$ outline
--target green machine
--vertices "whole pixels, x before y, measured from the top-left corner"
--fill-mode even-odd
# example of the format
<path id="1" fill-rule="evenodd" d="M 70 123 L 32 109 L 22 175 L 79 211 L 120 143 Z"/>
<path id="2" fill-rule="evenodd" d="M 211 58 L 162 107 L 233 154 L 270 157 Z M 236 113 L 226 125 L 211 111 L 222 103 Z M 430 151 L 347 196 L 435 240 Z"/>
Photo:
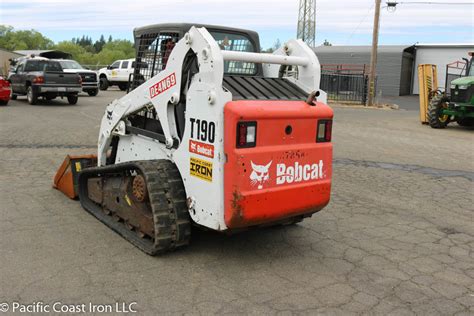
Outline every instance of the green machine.
<path id="1" fill-rule="evenodd" d="M 462 63 L 462 68 L 455 67 L 460 70 L 459 78 L 449 81 L 449 69 L 450 65 L 447 66 L 446 79 L 447 86 L 444 93 L 437 93 L 431 100 L 428 109 L 428 113 L 429 125 L 433 128 L 445 128 L 451 121 L 455 121 L 461 126 L 474 126 L 474 68 L 473 66 L 474 52 L 469 52 L 470 59 L 464 58 L 465 63 Z M 457 66 L 461 63 L 456 62 Z"/>

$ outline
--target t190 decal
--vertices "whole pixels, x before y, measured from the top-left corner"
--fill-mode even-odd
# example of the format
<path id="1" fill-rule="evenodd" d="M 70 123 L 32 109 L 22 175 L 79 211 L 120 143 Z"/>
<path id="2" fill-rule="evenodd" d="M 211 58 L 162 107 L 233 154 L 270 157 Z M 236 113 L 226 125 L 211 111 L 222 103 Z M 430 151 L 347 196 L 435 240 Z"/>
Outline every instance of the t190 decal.
<path id="1" fill-rule="evenodd" d="M 211 122 L 205 121 L 207 120 L 203 120 L 192 118 L 190 118 L 191 128 L 191 138 L 201 141 L 205 142 L 214 143 L 215 139 L 215 123 L 211 121 Z"/>

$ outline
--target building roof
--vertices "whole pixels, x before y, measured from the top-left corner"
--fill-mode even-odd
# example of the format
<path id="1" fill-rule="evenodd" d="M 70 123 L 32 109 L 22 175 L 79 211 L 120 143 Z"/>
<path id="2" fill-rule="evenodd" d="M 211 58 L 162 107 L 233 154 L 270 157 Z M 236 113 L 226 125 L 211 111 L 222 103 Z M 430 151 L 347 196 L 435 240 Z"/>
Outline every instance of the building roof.
<path id="1" fill-rule="evenodd" d="M 47 58 L 54 58 L 67 59 L 72 57 L 71 54 L 62 51 L 56 50 L 17 50 L 13 52 L 26 56 L 31 55 L 39 56 Z"/>
<path id="2" fill-rule="evenodd" d="M 378 53 L 389 53 L 393 52 L 395 53 L 402 52 L 406 49 L 421 48 L 474 48 L 474 43 L 468 44 L 470 43 L 415 43 L 417 44 L 397 45 L 378 45 Z M 314 51 L 318 53 L 371 53 L 371 45 L 349 46 L 342 46 L 336 45 L 334 46 L 318 46 L 313 48 Z"/>
<path id="3" fill-rule="evenodd" d="M 340 46 L 334 45 L 336 46 L 319 46 L 312 48 L 316 52 L 324 52 L 329 53 L 334 52 L 334 53 L 338 52 L 353 53 L 362 53 L 371 52 L 371 45 L 349 46 Z M 378 52 L 402 52 L 403 50 L 412 45 L 379 45 L 378 48 Z"/>
<path id="4" fill-rule="evenodd" d="M 417 43 L 413 46 L 418 47 L 431 47 L 435 48 L 437 47 L 448 48 L 446 47 L 455 48 L 467 48 L 474 47 L 474 43 Z"/>
<path id="5" fill-rule="evenodd" d="M 22 56 L 23 55 L 17 52 L 10 51 L 6 49 L 0 47 L 0 50 L 14 55 Z"/>

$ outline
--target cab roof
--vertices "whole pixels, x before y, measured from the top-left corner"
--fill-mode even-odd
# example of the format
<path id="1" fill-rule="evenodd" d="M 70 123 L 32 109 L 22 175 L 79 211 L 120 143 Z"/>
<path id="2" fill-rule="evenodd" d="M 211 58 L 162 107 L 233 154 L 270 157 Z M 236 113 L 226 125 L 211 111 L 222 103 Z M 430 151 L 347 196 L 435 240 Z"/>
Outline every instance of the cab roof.
<path id="1" fill-rule="evenodd" d="M 247 34 L 251 39 L 256 47 L 257 51 L 260 51 L 260 47 L 259 36 L 257 32 L 251 30 L 222 26 L 205 24 L 191 23 L 162 23 L 160 24 L 155 24 L 146 26 L 138 27 L 134 29 L 134 35 L 135 39 L 139 38 L 143 35 L 156 33 L 159 32 L 179 32 L 181 38 L 192 26 L 199 27 L 197 28 L 203 27 L 210 31 L 216 31 L 232 33 L 243 34 Z"/>

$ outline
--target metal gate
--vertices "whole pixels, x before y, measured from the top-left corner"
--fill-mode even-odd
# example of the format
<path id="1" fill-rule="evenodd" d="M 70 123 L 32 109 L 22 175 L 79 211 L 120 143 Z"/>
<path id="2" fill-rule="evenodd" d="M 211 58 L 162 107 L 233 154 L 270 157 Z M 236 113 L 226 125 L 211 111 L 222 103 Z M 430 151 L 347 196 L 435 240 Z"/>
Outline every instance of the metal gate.
<path id="1" fill-rule="evenodd" d="M 368 93 L 368 75 L 364 74 L 344 74 L 326 73 L 322 73 L 321 76 L 320 88 L 328 94 L 328 100 L 339 102 L 349 102 L 353 103 L 366 104 Z"/>

